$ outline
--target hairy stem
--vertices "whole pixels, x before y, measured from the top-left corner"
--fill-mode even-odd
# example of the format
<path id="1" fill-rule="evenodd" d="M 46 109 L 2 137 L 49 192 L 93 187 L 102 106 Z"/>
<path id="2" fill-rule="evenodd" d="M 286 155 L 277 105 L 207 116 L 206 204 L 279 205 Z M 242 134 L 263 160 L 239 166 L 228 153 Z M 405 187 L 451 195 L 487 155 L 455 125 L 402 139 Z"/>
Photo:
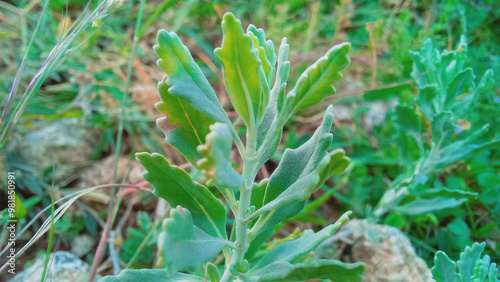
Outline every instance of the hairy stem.
<path id="1" fill-rule="evenodd" d="M 222 282 L 228 282 L 233 281 L 235 275 L 234 270 L 239 262 L 242 262 L 249 245 L 248 235 L 249 235 L 247 216 L 247 211 L 249 210 L 251 201 L 251 194 L 254 181 L 258 169 L 256 168 L 258 159 L 256 150 L 256 132 L 253 130 L 249 130 L 247 134 L 247 153 L 244 158 L 243 176 L 245 177 L 246 181 L 245 185 L 242 186 L 240 192 L 239 204 L 237 214 L 235 215 L 236 219 L 235 225 L 236 239 L 235 243 L 236 247 L 233 252 L 230 261 L 225 270 L 221 279 Z"/>

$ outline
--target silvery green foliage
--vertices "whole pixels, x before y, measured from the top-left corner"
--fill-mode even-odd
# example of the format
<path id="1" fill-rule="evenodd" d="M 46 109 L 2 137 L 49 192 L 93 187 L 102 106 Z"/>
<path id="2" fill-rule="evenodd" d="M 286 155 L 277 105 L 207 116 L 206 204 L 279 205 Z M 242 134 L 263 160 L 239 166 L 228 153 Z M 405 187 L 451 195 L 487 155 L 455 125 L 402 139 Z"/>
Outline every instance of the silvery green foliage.
<path id="1" fill-rule="evenodd" d="M 499 271 L 495 262 L 494 264 L 488 255 L 481 257 L 486 245 L 484 242 L 480 244 L 476 242 L 471 247 L 467 246 L 464 251 L 460 255 L 460 260 L 456 263 L 450 260 L 446 253 L 439 251 L 435 254 L 434 261 L 434 266 L 432 269 L 433 278 L 438 282 L 495 282 L 499 281 L 498 276 Z M 457 271 L 457 264 L 458 266 L 458 274 Z"/>
<path id="2" fill-rule="evenodd" d="M 304 72 L 292 90 L 286 96 L 286 88 L 290 66 L 288 59 L 289 48 L 285 38 L 282 42 L 276 55 L 273 41 L 267 40 L 263 30 L 251 25 L 244 31 L 240 22 L 229 12 L 224 17 L 222 24 L 224 36 L 221 48 L 216 48 L 215 53 L 222 66 L 226 89 L 233 106 L 246 126 L 245 146 L 220 103 L 217 96 L 188 50 L 175 33 L 162 30 L 158 33 L 158 44 L 154 48 L 159 57 L 158 64 L 167 75 L 157 86 L 162 100 L 156 107 L 166 116 L 158 120 L 158 124 L 165 133 L 167 142 L 178 150 L 197 168 L 203 171 L 207 179 L 205 183 L 195 182 L 186 171 L 170 163 L 160 154 L 139 153 L 135 156 L 147 171 L 143 177 L 154 186 L 154 194 L 163 198 L 173 207 L 158 239 L 158 261 L 164 269 L 146 270 L 126 270 L 116 277 L 106 277 L 106 281 L 229 281 L 304 281 L 317 278 L 338 281 L 361 281 L 364 268 L 362 263 L 345 263 L 335 260 L 319 260 L 311 258 L 310 253 L 349 219 L 347 212 L 336 222 L 317 232 L 307 230 L 298 238 L 281 243 L 267 252 L 256 252 L 263 249 L 263 244 L 274 232 L 275 226 L 299 214 L 303 209 L 308 199 L 328 178 L 345 170 L 349 161 L 342 150 L 329 151 L 332 141 L 331 131 L 333 116 L 330 106 L 325 112 L 322 123 L 307 142 L 295 149 L 286 149 L 279 165 L 269 178 L 255 184 L 255 178 L 262 165 L 274 154 L 281 140 L 283 126 L 295 112 L 315 104 L 325 97 L 336 93 L 332 83 L 342 77 L 340 71 L 348 65 L 350 44 L 337 45 Z M 230 157 L 234 142 L 244 163 L 241 174 Z M 226 224 L 228 207 L 235 217 L 232 232 L 228 235 Z M 224 260 L 213 260 L 222 255 Z"/>
<path id="3" fill-rule="evenodd" d="M 434 48 L 431 40 L 427 39 L 421 49 L 410 53 L 413 60 L 413 70 L 412 75 L 419 90 L 415 107 L 404 105 L 397 105 L 395 113 L 396 137 L 398 149 L 403 161 L 404 173 L 394 180 L 379 203 L 375 215 L 380 216 L 390 210 L 410 215 L 417 215 L 441 209 L 456 207 L 470 199 L 477 198 L 477 193 L 461 190 L 452 190 L 442 187 L 426 188 L 432 180 L 433 175 L 445 169 L 454 162 L 465 159 L 473 153 L 500 145 L 500 139 L 486 142 L 479 139 L 488 129 L 488 123 L 479 128 L 464 129 L 459 122 L 465 120 L 473 110 L 479 98 L 488 88 L 492 82 L 493 70 L 486 71 L 476 85 L 473 70 L 465 65 L 467 50 L 464 37 L 456 51 L 446 51 L 440 52 Z M 405 204 L 399 205 L 409 195 L 413 200 Z M 430 130 L 424 129 L 427 124 Z"/>

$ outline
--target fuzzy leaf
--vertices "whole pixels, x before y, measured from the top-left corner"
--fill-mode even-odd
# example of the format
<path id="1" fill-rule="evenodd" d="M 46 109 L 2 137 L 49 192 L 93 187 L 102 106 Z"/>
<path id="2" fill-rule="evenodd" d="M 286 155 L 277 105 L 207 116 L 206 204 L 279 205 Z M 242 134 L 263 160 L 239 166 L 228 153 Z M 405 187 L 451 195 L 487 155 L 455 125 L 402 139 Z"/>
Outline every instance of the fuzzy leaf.
<path id="1" fill-rule="evenodd" d="M 460 275 L 467 281 L 472 281 L 470 280 L 474 275 L 474 270 L 481 257 L 481 255 L 485 248 L 486 243 L 484 242 L 480 244 L 475 242 L 471 247 L 467 246 L 464 251 L 460 255 L 460 259 L 457 263 L 459 270 Z"/>
<path id="2" fill-rule="evenodd" d="M 143 166 L 148 171 L 144 173 L 144 179 L 151 183 L 154 187 L 154 194 L 168 201 L 171 206 L 182 206 L 188 209 L 192 215 L 194 224 L 205 232 L 212 236 L 219 237 L 225 239 L 227 238 L 225 222 L 226 218 L 226 211 L 224 205 L 205 187 L 193 181 L 187 172 L 175 166 L 171 165 L 161 154 L 137 153 L 136 157 Z"/>
<path id="3" fill-rule="evenodd" d="M 240 21 L 236 19 L 232 13 L 225 13 L 223 23 L 222 21 L 223 37 L 222 47 L 215 50 L 215 54 L 222 65 L 224 78 L 227 91 L 233 105 L 236 110 L 248 126 L 256 126 L 258 120 L 263 113 L 269 99 L 269 88 L 266 82 L 264 71 L 259 56 L 258 46 L 254 46 L 254 41 L 252 36 L 244 33 Z"/>
<path id="4" fill-rule="evenodd" d="M 263 206 L 278 198 L 285 190 L 293 185 L 304 185 L 307 187 L 299 186 L 294 188 L 307 189 L 309 186 L 307 182 L 313 186 L 317 185 L 319 178 L 315 173 L 320 163 L 328 153 L 327 151 L 332 141 L 332 135 L 330 132 L 333 120 L 333 116 L 330 105 L 324 115 L 322 124 L 316 130 L 311 138 L 305 143 L 297 149 L 286 149 L 280 163 L 271 176 L 266 191 Z M 270 227 L 286 219 L 296 215 L 301 211 L 306 202 L 296 202 L 276 210 L 267 223 L 265 227 Z"/>
<path id="5" fill-rule="evenodd" d="M 160 59 L 157 62 L 158 66 L 167 74 L 166 84 L 170 86 L 168 92 L 173 95 L 187 100 L 194 108 L 215 120 L 221 122 L 227 122 L 229 119 L 221 105 L 216 94 L 201 70 L 192 57 L 188 49 L 174 32 L 168 32 L 164 30 L 160 30 L 157 37 L 158 45 L 154 45 L 154 50 Z"/>
<path id="6" fill-rule="evenodd" d="M 419 88 L 418 99 L 419 111 L 420 111 L 432 122 L 438 110 L 437 105 L 436 99 L 437 95 L 437 87 L 434 85 L 431 85 Z"/>
<path id="7" fill-rule="evenodd" d="M 434 279 L 438 282 L 461 282 L 461 278 L 462 278 L 460 274 L 456 273 L 456 264 L 452 261 L 449 258 L 443 251 L 439 251 L 435 254 L 434 261 L 434 265 L 431 270 Z"/>
<path id="8" fill-rule="evenodd" d="M 453 123 L 453 116 L 451 112 L 441 112 L 435 116 L 432 122 L 432 142 L 433 146 L 443 147 L 453 141 L 453 135 L 455 132 L 455 127 Z"/>
<path id="9" fill-rule="evenodd" d="M 306 108 L 317 103 L 327 96 L 334 94 L 336 90 L 331 84 L 342 77 L 340 71 L 346 67 L 350 61 L 347 54 L 350 49 L 350 43 L 343 43 L 332 48 L 321 58 L 306 70 L 300 77 L 295 86 L 288 95 L 285 102 L 286 114 L 289 115 L 296 111 Z"/>
<path id="10" fill-rule="evenodd" d="M 342 174 L 348 166 L 350 162 L 349 158 L 345 156 L 345 152 L 341 148 L 333 151 L 329 152 L 329 157 L 323 161 L 328 161 L 324 167 L 319 174 L 320 178 L 318 183 L 321 185 L 332 176 Z M 316 187 L 317 190 L 320 187 Z"/>
<path id="11" fill-rule="evenodd" d="M 479 83 L 475 89 L 473 93 L 464 98 L 459 100 L 455 103 L 453 107 L 453 111 L 457 117 L 464 118 L 470 114 L 474 108 L 479 98 L 493 83 L 493 71 L 489 68 L 484 74 Z"/>
<path id="12" fill-rule="evenodd" d="M 228 242 L 220 238 L 212 237 L 200 229 L 193 225 L 193 220 L 189 211 L 179 206 L 175 209 L 171 209 L 170 218 L 165 219 L 163 225 L 165 231 L 161 233 L 158 239 L 159 243 L 159 252 L 161 253 L 166 271 L 168 277 L 172 277 L 178 271 L 195 271 L 201 266 L 217 256 L 226 244 Z"/>
<path id="13" fill-rule="evenodd" d="M 209 126 L 216 121 L 196 109 L 185 99 L 170 94 L 168 90 L 170 86 L 163 82 L 159 82 L 158 88 L 162 102 L 157 103 L 157 109 L 167 116 L 157 119 L 157 125 L 164 131 L 166 138 L 166 142 L 170 144 L 186 157 L 191 163 L 195 164 L 203 156 L 197 151 L 197 147 L 205 142 L 205 137 L 210 131 Z"/>
<path id="14" fill-rule="evenodd" d="M 252 33 L 258 40 L 259 57 L 260 57 L 264 71 L 266 75 L 268 84 L 270 85 L 275 73 L 276 58 L 277 58 L 275 51 L 274 43 L 270 40 L 266 40 L 266 38 L 264 30 L 260 28 L 256 28 L 254 25 L 250 24 L 247 29 L 247 33 Z M 263 53 L 263 56 L 259 55 Z"/>
<path id="15" fill-rule="evenodd" d="M 206 144 L 198 146 L 198 151 L 205 157 L 197 162 L 199 167 L 208 170 L 215 168 L 215 185 L 219 187 L 228 188 L 237 188 L 241 186 L 245 183 L 245 178 L 236 171 L 232 166 L 231 156 L 232 144 L 232 138 L 230 129 L 228 125 L 220 123 L 216 123 L 210 126 L 210 132 L 206 137 Z"/>
<path id="16" fill-rule="evenodd" d="M 207 268 L 206 266 L 207 271 L 208 281 L 215 282 L 219 282 L 221 279 L 221 275 L 216 265 L 213 264 L 209 262 L 208 264 L 207 262 Z"/>
<path id="17" fill-rule="evenodd" d="M 406 106 L 398 105 L 396 108 L 395 119 L 395 123 L 398 129 L 398 137 L 397 144 L 402 156 L 406 161 L 408 165 L 420 159 L 422 155 L 423 149 L 421 130 L 421 125 L 420 120 L 417 114 L 414 110 Z"/>
<path id="18" fill-rule="evenodd" d="M 342 174 L 349 163 L 349 159 L 345 157 L 343 150 L 337 150 L 331 152 L 324 157 L 318 165 L 316 170 L 307 175 L 300 178 L 274 199 L 263 206 L 255 213 L 259 215 L 277 209 L 279 213 L 279 208 L 289 205 L 293 205 L 297 203 L 304 203 L 310 196 L 314 192 L 330 177 L 335 174 Z"/>
<path id="19" fill-rule="evenodd" d="M 363 274 L 365 267 L 364 263 L 360 262 L 354 263 L 346 263 L 336 260 L 330 259 L 321 260 L 304 263 L 300 263 L 294 264 L 294 268 L 292 272 L 285 277 L 280 279 L 272 280 L 273 281 L 285 281 L 289 282 L 294 281 L 308 281 L 314 279 L 328 279 L 329 281 L 340 282 L 344 282 L 363 281 Z M 267 281 L 266 279 L 261 281 Z"/>
<path id="20" fill-rule="evenodd" d="M 462 198 L 458 199 L 441 197 L 435 197 L 437 198 L 415 200 L 411 202 L 401 206 L 397 206 L 393 208 L 393 210 L 409 215 L 417 215 L 438 210 L 455 207 L 458 206 L 467 201 L 467 198 Z"/>
<path id="21" fill-rule="evenodd" d="M 258 165 L 260 167 L 275 153 L 280 143 L 282 135 L 283 122 L 280 118 L 280 114 L 284 103 L 286 87 L 286 82 L 288 78 L 290 67 L 290 63 L 288 60 L 289 50 L 289 46 L 284 38 L 281 43 L 279 50 L 277 72 L 274 85 L 270 94 L 270 99 L 261 121 L 259 124 L 257 132 L 257 148 L 264 151 Z M 264 141 L 270 140 L 272 141 L 265 146 L 263 146 Z"/>
<path id="22" fill-rule="evenodd" d="M 418 195 L 424 197 L 428 197 L 433 198 L 437 197 L 466 198 L 470 200 L 471 199 L 477 199 L 478 195 L 478 193 L 470 191 L 461 190 L 449 189 L 445 187 L 440 187 L 436 188 L 429 188 L 416 195 Z"/>
<path id="23" fill-rule="evenodd" d="M 497 139 L 481 143 L 473 143 L 488 130 L 489 125 L 487 124 L 481 128 L 470 134 L 467 138 L 453 142 L 447 146 L 441 149 L 436 151 L 434 154 L 429 156 L 423 168 L 426 172 L 427 171 L 441 170 L 445 168 L 450 164 L 454 162 L 465 158 L 469 156 L 473 153 L 481 150 L 485 150 L 489 148 L 495 148 L 500 146 L 500 139 Z"/>
<path id="24" fill-rule="evenodd" d="M 468 68 L 458 74 L 450 84 L 447 89 L 445 97 L 443 103 L 443 110 L 451 110 L 458 96 L 469 91 L 470 88 L 475 86 L 474 81 L 475 77 L 471 68 Z"/>
<path id="25" fill-rule="evenodd" d="M 308 230 L 299 238 L 291 241 L 287 241 L 278 245 L 261 258 L 254 267 L 244 274 L 244 281 L 272 281 L 276 279 L 283 279 L 295 270 L 294 260 L 310 252 L 320 245 L 324 240 L 328 238 L 345 223 L 348 221 L 348 212 L 340 217 L 337 222 L 328 226 L 316 233 L 312 230 Z"/>
<path id="26" fill-rule="evenodd" d="M 113 276 L 107 276 L 103 277 L 102 282 L 127 282 L 150 281 L 178 282 L 183 282 L 204 281 L 204 279 L 200 277 L 192 275 L 181 273 L 177 273 L 173 274 L 171 278 L 167 278 L 166 271 L 165 269 L 126 269 L 121 271 L 119 275 Z"/>

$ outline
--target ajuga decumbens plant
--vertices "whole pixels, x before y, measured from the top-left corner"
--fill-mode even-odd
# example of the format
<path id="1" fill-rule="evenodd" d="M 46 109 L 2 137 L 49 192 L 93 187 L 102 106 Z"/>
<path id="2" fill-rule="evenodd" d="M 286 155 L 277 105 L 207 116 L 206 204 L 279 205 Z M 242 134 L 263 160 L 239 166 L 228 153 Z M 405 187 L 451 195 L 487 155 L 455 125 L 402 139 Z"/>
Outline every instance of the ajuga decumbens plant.
<path id="1" fill-rule="evenodd" d="M 284 38 L 276 55 L 273 42 L 266 39 L 264 31 L 250 25 L 245 33 L 241 24 L 231 13 L 226 13 L 222 21 L 223 39 L 221 48 L 216 48 L 215 53 L 222 66 L 226 89 L 233 106 L 246 126 L 246 140 L 244 144 L 209 83 L 187 49 L 175 33 L 162 30 L 158 32 L 158 43 L 154 48 L 159 58 L 158 65 L 167 74 L 157 86 L 162 100 L 156 107 L 166 116 L 156 122 L 165 133 L 167 142 L 181 153 L 195 166 L 204 172 L 208 180 L 203 184 L 195 182 L 187 172 L 169 162 L 160 154 L 139 153 L 135 156 L 147 171 L 143 177 L 152 184 L 156 195 L 168 201 L 173 208 L 163 224 L 163 230 L 158 239 L 158 269 L 126 270 L 116 276 L 107 276 L 104 281 L 302 281 L 316 278 L 337 281 L 361 281 L 364 268 L 363 263 L 343 263 L 337 260 L 315 259 L 311 252 L 348 220 L 348 213 L 342 215 L 338 221 L 317 232 L 306 230 L 299 238 L 279 244 L 267 252 L 258 252 L 274 232 L 273 227 L 300 213 L 309 197 L 332 175 L 342 173 L 350 162 L 342 150 L 329 151 L 332 140 L 331 129 L 333 118 L 331 107 L 326 110 L 321 124 L 309 140 L 296 149 L 287 149 L 277 168 L 269 178 L 256 183 L 255 179 L 259 170 L 275 152 L 281 140 L 283 125 L 296 111 L 306 108 L 335 93 L 332 83 L 342 77 L 340 71 L 349 64 L 348 52 L 351 46 L 346 43 L 335 46 L 303 73 L 293 89 L 285 96 L 290 64 L 288 60 L 289 46 Z M 230 156 L 234 141 L 243 162 L 242 175 L 235 168 Z M 230 209 L 235 218 L 228 236 L 226 221 Z"/>

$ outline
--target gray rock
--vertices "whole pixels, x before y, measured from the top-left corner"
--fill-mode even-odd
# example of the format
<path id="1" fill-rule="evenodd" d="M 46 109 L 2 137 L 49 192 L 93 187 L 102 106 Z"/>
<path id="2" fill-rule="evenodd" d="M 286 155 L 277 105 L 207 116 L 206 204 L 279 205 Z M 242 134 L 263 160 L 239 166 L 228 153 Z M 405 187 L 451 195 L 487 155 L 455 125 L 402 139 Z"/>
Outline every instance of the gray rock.
<path id="1" fill-rule="evenodd" d="M 388 100 L 386 101 L 379 101 L 371 103 L 368 103 L 365 105 L 370 107 L 370 111 L 367 112 L 364 121 L 366 126 L 370 128 L 381 125 L 385 120 L 387 112 L 391 109 L 395 107 L 397 105 L 397 101 L 395 100 Z"/>
<path id="2" fill-rule="evenodd" d="M 23 136 L 16 137 L 14 150 L 19 153 L 23 164 L 33 167 L 38 174 L 48 168 L 55 167 L 50 178 L 51 181 L 59 182 L 75 176 L 75 168 L 88 164 L 88 157 L 94 150 L 97 145 L 101 131 L 97 130 L 89 129 L 84 122 L 74 118 L 70 118 L 50 122 L 44 121 L 37 122 L 34 126 L 35 130 L 27 133 Z"/>
<path id="3" fill-rule="evenodd" d="M 391 226 L 372 224 L 365 220 L 350 220 L 335 235 L 324 242 L 315 252 L 316 257 L 323 258 L 334 258 L 339 259 L 345 262 L 364 262 L 366 266 L 364 274 L 364 281 L 371 282 L 421 282 L 434 281 L 430 270 L 424 261 L 415 252 L 409 239 L 398 229 Z"/>
<path id="4" fill-rule="evenodd" d="M 71 243 L 71 253 L 75 254 L 77 257 L 81 257 L 89 253 L 94 245 L 94 240 L 92 236 L 85 234 L 84 235 L 80 235 L 72 238 Z"/>
<path id="5" fill-rule="evenodd" d="M 88 276 L 90 272 L 90 266 L 71 253 L 63 251 L 58 251 L 50 255 L 50 260 L 46 278 L 46 281 L 69 282 L 85 282 L 88 280 Z M 13 282 L 40 282 L 43 271 L 45 258 L 44 256 L 38 258 L 32 266 L 14 276 L 10 281 Z M 103 278 L 99 275 L 97 275 L 94 281 L 99 281 Z"/>

